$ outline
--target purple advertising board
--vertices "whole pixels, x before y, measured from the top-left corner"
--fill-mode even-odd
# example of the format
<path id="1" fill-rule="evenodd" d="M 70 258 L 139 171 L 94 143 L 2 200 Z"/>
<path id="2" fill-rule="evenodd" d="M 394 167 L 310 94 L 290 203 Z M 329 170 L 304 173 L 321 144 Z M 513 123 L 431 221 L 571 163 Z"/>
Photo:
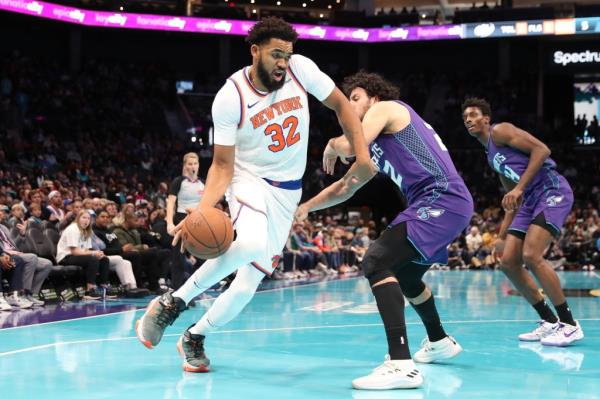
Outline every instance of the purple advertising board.
<path id="1" fill-rule="evenodd" d="M 471 39 L 491 37 L 500 37 L 600 33 L 600 18 L 588 18 L 524 21 L 516 21 L 485 23 L 474 23 L 455 25 L 431 25 L 378 28 L 360 28 L 319 25 L 293 24 L 301 39 L 370 43 L 435 40 L 446 39 Z M 98 27 L 172 31 L 226 35 L 246 35 L 247 31 L 254 25 L 254 21 L 185 17 L 174 16 L 97 11 L 70 7 L 36 0 L 0 0 L 0 10 L 18 13 L 87 26 Z"/>
<path id="2" fill-rule="evenodd" d="M 250 21 L 185 17 L 117 12 L 95 11 L 65 6 L 41 1 L 15 0 L 0 0 L 0 10 L 4 10 L 49 19 L 87 26 L 188 32 L 193 33 L 203 33 L 227 35 L 245 35 L 255 22 Z M 300 38 L 305 39 L 332 41 L 365 42 L 416 41 L 421 40 L 458 39 L 463 36 L 462 25 L 424 26 L 417 26 L 394 28 L 373 28 L 367 29 L 346 27 L 294 24 Z"/>

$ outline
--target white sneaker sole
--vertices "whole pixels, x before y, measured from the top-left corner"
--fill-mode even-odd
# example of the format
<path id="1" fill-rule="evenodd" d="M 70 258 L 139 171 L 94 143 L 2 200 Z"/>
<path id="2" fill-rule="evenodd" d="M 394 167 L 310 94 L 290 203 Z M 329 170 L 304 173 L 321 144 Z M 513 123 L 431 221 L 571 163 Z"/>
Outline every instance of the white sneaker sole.
<path id="1" fill-rule="evenodd" d="M 544 342 L 542 339 L 541 343 L 543 346 L 556 347 L 566 347 L 571 345 L 578 341 L 583 339 L 584 338 L 583 334 L 580 336 L 578 336 L 569 341 L 551 342 Z"/>
<path id="2" fill-rule="evenodd" d="M 135 329 L 136 331 L 136 335 L 141 343 L 146 347 L 149 349 L 153 349 L 154 345 L 148 340 L 143 336 L 142 332 L 143 328 L 143 324 L 145 316 L 149 309 L 151 309 L 155 302 L 159 300 L 160 297 L 156 297 L 149 303 L 144 314 L 136 323 Z"/>
<path id="3" fill-rule="evenodd" d="M 385 384 L 374 386 L 365 385 L 356 382 L 356 380 L 352 382 L 352 388 L 359 390 L 381 390 L 404 389 L 412 389 L 420 387 L 423 383 L 423 379 L 420 375 L 420 378 L 418 378 L 413 381 L 406 380 L 398 381 L 391 381 Z"/>

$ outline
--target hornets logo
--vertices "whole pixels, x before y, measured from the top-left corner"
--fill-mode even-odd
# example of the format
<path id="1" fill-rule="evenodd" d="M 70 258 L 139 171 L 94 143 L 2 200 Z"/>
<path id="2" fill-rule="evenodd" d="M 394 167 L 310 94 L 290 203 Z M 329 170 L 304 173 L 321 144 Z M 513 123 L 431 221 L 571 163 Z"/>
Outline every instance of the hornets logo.
<path id="1" fill-rule="evenodd" d="M 546 204 L 551 207 L 557 206 L 557 205 L 561 203 L 564 198 L 564 196 L 560 195 L 551 195 L 553 196 L 549 196 L 546 200 Z"/>
<path id="2" fill-rule="evenodd" d="M 417 210 L 417 215 L 419 219 L 423 220 L 427 220 L 431 217 L 438 217 L 442 215 L 445 211 L 446 210 L 440 209 L 433 209 L 430 207 L 422 207 Z"/>

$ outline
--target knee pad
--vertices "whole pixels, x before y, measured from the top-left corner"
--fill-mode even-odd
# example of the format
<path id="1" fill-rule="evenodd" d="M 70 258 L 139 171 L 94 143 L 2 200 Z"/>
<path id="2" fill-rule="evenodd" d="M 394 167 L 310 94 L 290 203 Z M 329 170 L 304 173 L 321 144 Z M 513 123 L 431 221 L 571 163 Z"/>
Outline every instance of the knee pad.
<path id="1" fill-rule="evenodd" d="M 406 297 L 410 299 L 415 298 L 422 294 L 426 287 L 426 286 L 422 280 L 416 281 L 408 281 L 399 279 L 399 283 L 403 292 Z"/>

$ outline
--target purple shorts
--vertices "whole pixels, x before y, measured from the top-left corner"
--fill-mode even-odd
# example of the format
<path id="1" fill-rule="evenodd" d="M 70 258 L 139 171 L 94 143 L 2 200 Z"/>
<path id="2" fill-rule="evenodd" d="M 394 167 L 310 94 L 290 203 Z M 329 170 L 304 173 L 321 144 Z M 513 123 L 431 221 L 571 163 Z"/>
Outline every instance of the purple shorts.
<path id="1" fill-rule="evenodd" d="M 557 175 L 557 179 L 556 184 L 552 187 L 543 187 L 540 189 L 535 189 L 530 193 L 524 194 L 524 200 L 513 221 L 508 230 L 516 232 L 522 235 L 527 233 L 529 227 L 538 215 L 543 214 L 547 227 L 556 235 L 560 234 L 561 228 L 570 212 L 574 201 L 572 189 L 566 179 L 561 175 Z"/>
<path id="2" fill-rule="evenodd" d="M 465 187 L 455 194 L 443 193 L 433 202 L 429 204 L 418 201 L 397 215 L 391 224 L 393 226 L 403 222 L 407 224 L 408 239 L 420 254 L 422 258 L 415 263 L 431 264 L 436 263 L 446 264 L 448 260 L 447 248 L 461 232 L 465 230 L 469 224 L 473 214 L 473 201 L 468 191 Z"/>

